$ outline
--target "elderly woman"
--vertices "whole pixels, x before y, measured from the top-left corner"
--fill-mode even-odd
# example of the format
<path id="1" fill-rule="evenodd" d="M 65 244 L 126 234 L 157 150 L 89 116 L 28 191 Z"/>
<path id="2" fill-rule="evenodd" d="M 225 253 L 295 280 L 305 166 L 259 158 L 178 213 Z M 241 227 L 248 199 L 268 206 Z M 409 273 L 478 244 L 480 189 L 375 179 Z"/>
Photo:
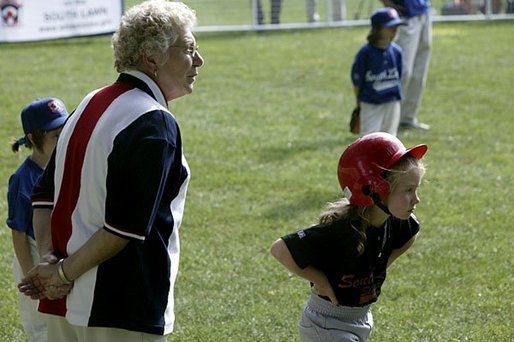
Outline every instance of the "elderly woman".
<path id="1" fill-rule="evenodd" d="M 39 310 L 48 314 L 48 341 L 164 341 L 174 328 L 173 290 L 178 268 L 179 250 L 178 230 L 182 219 L 186 191 L 190 175 L 183 153 L 179 126 L 167 107 L 169 101 L 192 92 L 194 82 L 203 61 L 198 51 L 192 31 L 196 21 L 195 12 L 182 3 L 160 0 L 151 0 L 129 9 L 122 18 L 120 26 L 112 38 L 116 68 L 121 74 L 116 82 L 87 95 L 67 122 L 60 136 L 55 153 L 33 193 L 34 225 L 39 248 L 45 262 L 35 267 L 19 285 L 20 291 L 40 300 Z"/>

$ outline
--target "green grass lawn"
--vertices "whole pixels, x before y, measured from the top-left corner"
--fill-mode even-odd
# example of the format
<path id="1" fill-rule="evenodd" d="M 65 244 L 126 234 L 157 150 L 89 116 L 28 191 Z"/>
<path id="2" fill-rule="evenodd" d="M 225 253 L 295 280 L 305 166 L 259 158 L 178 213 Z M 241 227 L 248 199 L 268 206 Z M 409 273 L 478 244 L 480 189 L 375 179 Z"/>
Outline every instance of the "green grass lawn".
<path id="1" fill-rule="evenodd" d="M 205 61 L 192 94 L 169 105 L 181 124 L 185 151 L 193 173 L 181 234 L 182 248 L 180 271 L 176 291 L 176 328 L 169 341 L 298 341 L 296 323 L 309 290 L 306 282 L 290 274 L 269 256 L 269 247 L 276 238 L 314 223 L 325 203 L 340 196 L 336 173 L 338 156 L 354 138 L 346 129 L 354 102 L 349 72 L 353 57 L 365 39 L 367 27 L 258 33 L 198 34 L 198 42 Z M 435 24 L 433 55 L 426 92 L 419 118 L 433 127 L 429 132 L 404 131 L 399 134 L 406 145 L 428 143 L 427 172 L 421 188 L 417 213 L 423 229 L 415 246 L 392 267 L 379 301 L 373 307 L 375 326 L 371 341 L 514 341 L 514 322 L 512 199 L 514 160 L 513 82 L 514 26 L 512 22 Z M 0 221 L 4 227 L 0 231 L 0 341 L 23 341 L 16 305 L 16 290 L 11 273 L 12 250 L 10 232 L 6 227 L 6 186 L 8 177 L 26 156 L 26 151 L 15 156 L 10 150 L 9 141 L 22 133 L 19 115 L 22 107 L 36 97 L 57 96 L 72 110 L 86 93 L 115 79 L 109 36 L 46 42 L 0 45 L 1 76 L 0 113 Z"/>

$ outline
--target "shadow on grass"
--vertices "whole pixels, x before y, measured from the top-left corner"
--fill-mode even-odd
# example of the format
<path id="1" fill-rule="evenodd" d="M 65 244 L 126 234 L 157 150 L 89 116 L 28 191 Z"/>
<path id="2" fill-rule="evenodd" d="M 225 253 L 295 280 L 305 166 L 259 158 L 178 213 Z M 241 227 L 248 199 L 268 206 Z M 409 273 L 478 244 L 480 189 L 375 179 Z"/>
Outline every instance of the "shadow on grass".
<path id="1" fill-rule="evenodd" d="M 275 205 L 267 210 L 263 211 L 263 215 L 267 218 L 273 220 L 296 217 L 301 215 L 305 212 L 318 212 L 320 213 L 328 202 L 335 201 L 337 196 L 337 189 L 331 189 L 327 188 L 326 190 L 309 190 L 297 197 L 279 205 Z M 316 223 L 319 218 L 315 215 L 310 219 L 312 223 Z M 304 227 L 298 227 L 297 229 L 306 228 Z"/>
<path id="2" fill-rule="evenodd" d="M 286 159 L 290 159 L 298 155 L 308 152 L 318 152 L 324 154 L 328 153 L 331 151 L 336 150 L 338 155 L 334 158 L 338 158 L 339 156 L 350 143 L 357 139 L 357 135 L 343 135 L 328 135 L 322 140 L 318 139 L 309 141 L 305 140 L 297 140 L 286 143 L 280 146 L 274 146 L 260 149 L 254 154 L 259 163 L 270 163 L 278 161 L 282 161 Z"/>

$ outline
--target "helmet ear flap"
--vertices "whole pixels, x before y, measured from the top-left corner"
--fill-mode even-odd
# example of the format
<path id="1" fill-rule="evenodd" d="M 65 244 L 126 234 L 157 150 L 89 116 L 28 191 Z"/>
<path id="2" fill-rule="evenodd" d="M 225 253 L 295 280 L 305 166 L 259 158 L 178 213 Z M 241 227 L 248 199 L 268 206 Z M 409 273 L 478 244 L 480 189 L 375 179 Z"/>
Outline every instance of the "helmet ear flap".
<path id="1" fill-rule="evenodd" d="M 370 197 L 375 205 L 379 207 L 385 214 L 391 215 L 391 214 L 388 208 L 384 203 L 384 199 L 388 196 L 389 192 L 389 185 L 387 181 L 383 180 L 377 184 L 380 184 L 376 189 L 372 189 L 371 185 L 366 185 L 362 187 L 362 193 L 365 195 Z"/>
<path id="2" fill-rule="evenodd" d="M 373 178 L 371 182 L 367 184 L 362 186 L 361 190 L 363 194 L 372 198 L 374 203 L 379 202 L 385 200 L 388 195 L 389 195 L 390 189 L 389 183 L 385 180 L 378 176 Z"/>
<path id="3" fill-rule="evenodd" d="M 370 196 L 372 195 L 371 186 L 369 185 L 364 185 L 363 187 L 362 185 L 362 190 L 361 190 L 364 195 Z"/>

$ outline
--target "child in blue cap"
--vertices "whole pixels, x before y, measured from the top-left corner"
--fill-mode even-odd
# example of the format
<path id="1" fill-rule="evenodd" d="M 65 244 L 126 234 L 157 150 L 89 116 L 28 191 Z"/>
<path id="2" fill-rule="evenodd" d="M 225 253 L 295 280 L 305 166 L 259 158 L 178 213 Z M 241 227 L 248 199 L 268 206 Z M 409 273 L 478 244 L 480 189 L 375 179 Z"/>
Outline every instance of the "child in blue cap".
<path id="1" fill-rule="evenodd" d="M 393 135 L 397 134 L 400 118 L 401 83 L 402 65 L 402 50 L 394 41 L 398 25 L 406 25 L 395 9 L 387 7 L 377 10 L 371 17 L 371 29 L 367 37 L 368 43 L 362 46 L 356 55 L 351 71 L 351 78 L 356 96 L 357 106 L 360 110 L 360 132 L 361 136 L 374 132 L 385 132 Z"/>
<path id="2" fill-rule="evenodd" d="M 42 173 L 55 147 L 60 132 L 68 116 L 68 113 L 62 101 L 56 98 L 44 98 L 33 101 L 24 108 L 21 113 L 21 119 L 24 132 L 24 136 L 13 142 L 12 147 L 13 152 L 18 152 L 22 144 L 33 151 L 9 178 L 8 193 L 8 213 L 7 224 L 12 230 L 12 238 L 15 254 L 13 265 L 13 270 L 16 283 L 20 282 L 30 269 L 39 263 L 39 256 L 36 245 L 32 222 L 32 215 L 31 196 L 32 190 L 37 180 Z M 47 341 L 47 331 L 44 317 L 37 310 L 37 302 L 22 294 L 19 294 L 19 306 L 21 322 L 29 341 Z"/>

